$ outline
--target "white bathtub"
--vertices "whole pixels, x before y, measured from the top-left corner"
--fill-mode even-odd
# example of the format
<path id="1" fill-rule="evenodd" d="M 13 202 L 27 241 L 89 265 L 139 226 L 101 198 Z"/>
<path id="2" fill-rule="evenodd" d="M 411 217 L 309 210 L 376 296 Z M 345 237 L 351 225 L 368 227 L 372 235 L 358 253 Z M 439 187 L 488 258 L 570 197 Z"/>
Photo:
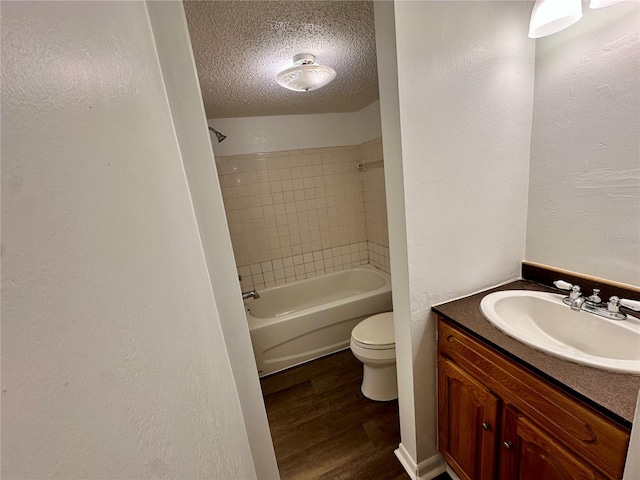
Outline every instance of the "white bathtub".
<path id="1" fill-rule="evenodd" d="M 259 300 L 249 299 L 245 301 L 248 323 L 259 375 L 263 376 L 347 348 L 349 344 L 351 331 L 359 321 L 374 314 L 392 310 L 391 282 L 389 275 L 370 266 L 362 266 L 293 283 L 261 290 Z"/>

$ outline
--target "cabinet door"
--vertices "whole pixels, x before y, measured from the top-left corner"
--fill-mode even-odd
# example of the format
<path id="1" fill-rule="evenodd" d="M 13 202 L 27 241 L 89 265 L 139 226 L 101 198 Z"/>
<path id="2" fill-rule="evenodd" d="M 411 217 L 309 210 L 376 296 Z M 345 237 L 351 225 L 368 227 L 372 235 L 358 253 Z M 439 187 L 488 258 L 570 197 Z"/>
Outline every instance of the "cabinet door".
<path id="1" fill-rule="evenodd" d="M 503 409 L 502 429 L 500 449 L 500 465 L 499 480 L 566 480 L 570 479 L 581 480 L 597 480 L 606 478 L 583 460 L 573 454 L 552 437 L 514 409 L 509 407 Z"/>
<path id="2" fill-rule="evenodd" d="M 496 437 L 499 401 L 497 397 L 468 373 L 447 358 L 440 356 L 438 374 L 439 449 L 449 464 L 463 480 L 488 480 L 494 478 L 496 463 Z"/>

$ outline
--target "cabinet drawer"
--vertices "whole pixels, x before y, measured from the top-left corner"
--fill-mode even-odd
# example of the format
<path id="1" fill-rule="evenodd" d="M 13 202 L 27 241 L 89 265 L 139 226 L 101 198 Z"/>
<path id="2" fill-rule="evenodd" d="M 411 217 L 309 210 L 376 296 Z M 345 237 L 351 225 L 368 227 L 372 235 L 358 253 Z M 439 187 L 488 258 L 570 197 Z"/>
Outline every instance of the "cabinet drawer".
<path id="1" fill-rule="evenodd" d="M 488 388 L 501 397 L 505 405 L 511 405 L 534 421 L 560 442 L 596 467 L 611 478 L 621 478 L 624 466 L 629 438 L 629 431 L 573 397 L 553 386 L 541 378 L 462 332 L 439 316 L 438 329 L 438 350 L 441 355 L 449 358 L 473 375 Z"/>

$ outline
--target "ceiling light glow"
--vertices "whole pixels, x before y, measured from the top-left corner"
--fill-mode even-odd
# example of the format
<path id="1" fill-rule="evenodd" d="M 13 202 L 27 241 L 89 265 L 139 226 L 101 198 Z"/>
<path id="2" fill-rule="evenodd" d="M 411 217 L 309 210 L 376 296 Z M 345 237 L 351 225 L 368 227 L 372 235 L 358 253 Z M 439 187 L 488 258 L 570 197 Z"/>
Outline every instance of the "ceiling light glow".
<path id="1" fill-rule="evenodd" d="M 538 38 L 550 35 L 558 32 L 571 26 L 582 18 L 582 5 L 581 0 L 536 0 L 532 12 L 528 37 L 533 38 Z"/>
<path id="2" fill-rule="evenodd" d="M 293 57 L 294 66 L 288 68 L 283 70 L 276 75 L 275 79 L 277 83 L 286 88 L 293 91 L 311 91 L 323 87 L 335 79 L 336 73 L 334 69 L 330 67 L 314 63 L 315 56 L 308 54 L 298 54 Z"/>
<path id="3" fill-rule="evenodd" d="M 590 3 L 589 7 L 592 9 L 596 9 L 606 7 L 620 2 L 623 0 L 591 0 Z"/>

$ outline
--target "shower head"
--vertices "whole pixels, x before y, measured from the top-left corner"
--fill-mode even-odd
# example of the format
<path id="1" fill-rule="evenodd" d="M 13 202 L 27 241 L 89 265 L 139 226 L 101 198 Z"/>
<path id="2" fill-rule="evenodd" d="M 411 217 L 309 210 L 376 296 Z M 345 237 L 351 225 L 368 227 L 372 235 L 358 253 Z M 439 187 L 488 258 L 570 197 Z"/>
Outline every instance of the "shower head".
<path id="1" fill-rule="evenodd" d="M 228 137 L 226 137 L 226 136 L 213 128 L 214 127 L 209 126 L 208 128 L 215 133 L 216 136 L 219 144 L 221 142 Z"/>

